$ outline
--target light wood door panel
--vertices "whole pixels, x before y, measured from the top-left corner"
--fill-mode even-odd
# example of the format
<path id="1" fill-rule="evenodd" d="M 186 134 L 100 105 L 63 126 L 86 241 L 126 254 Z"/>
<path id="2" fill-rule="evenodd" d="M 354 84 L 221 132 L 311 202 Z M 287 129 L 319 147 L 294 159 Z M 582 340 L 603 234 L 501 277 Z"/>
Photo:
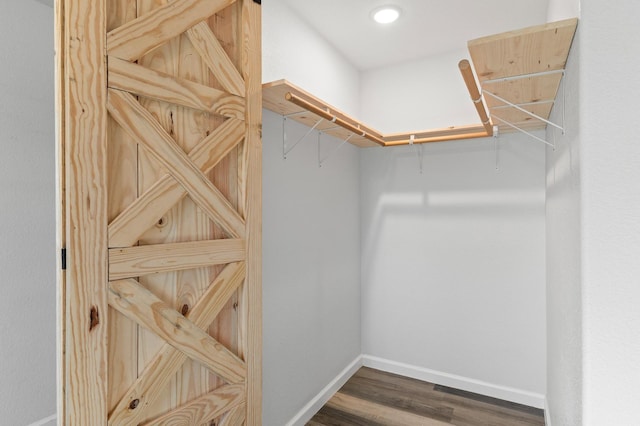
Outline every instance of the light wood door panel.
<path id="1" fill-rule="evenodd" d="M 256 0 L 56 0 L 58 163 L 58 244 L 66 252 L 66 269 L 59 274 L 59 378 L 59 423 L 67 425 L 197 425 L 202 424 L 257 425 L 261 424 L 261 96 L 260 5 Z"/>

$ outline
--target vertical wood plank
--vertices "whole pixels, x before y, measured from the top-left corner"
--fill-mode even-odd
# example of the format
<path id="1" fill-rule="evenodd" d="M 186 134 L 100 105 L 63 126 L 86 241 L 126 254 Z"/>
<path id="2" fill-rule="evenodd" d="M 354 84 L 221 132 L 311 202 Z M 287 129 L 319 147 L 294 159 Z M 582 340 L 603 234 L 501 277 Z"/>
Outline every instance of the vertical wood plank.
<path id="1" fill-rule="evenodd" d="M 251 426 L 262 425 L 262 258 L 261 249 L 262 237 L 261 233 L 262 227 L 262 147 L 261 134 L 262 118 L 261 81 L 261 13 L 260 6 L 252 0 L 241 0 L 243 5 L 242 12 L 242 73 L 246 86 L 246 117 L 247 133 L 245 141 L 246 149 L 246 200 L 247 274 L 245 285 L 246 297 L 248 305 L 246 315 L 243 319 L 246 323 L 246 338 L 247 390 L 247 406 L 246 425 Z"/>
<path id="2" fill-rule="evenodd" d="M 179 204 L 165 214 L 155 226 L 148 230 L 139 239 L 139 245 L 179 242 L 179 230 L 177 225 L 180 221 L 181 212 Z M 179 42 L 176 38 L 168 42 L 139 59 L 139 64 L 170 75 L 176 75 L 176 70 L 174 58 L 179 54 Z M 140 283 L 167 304 L 173 306 L 176 302 L 177 273 L 144 276 L 139 279 Z M 138 375 L 142 374 L 145 369 L 154 359 L 156 354 L 164 345 L 164 341 L 149 331 L 138 327 L 138 356 L 137 363 Z M 138 158 L 138 187 L 139 193 L 143 193 L 163 174 L 154 159 L 140 146 Z M 158 121 L 164 129 L 175 137 L 175 131 L 177 112 L 177 106 L 141 98 L 140 102 Z M 146 413 L 149 417 L 156 417 L 163 414 L 175 406 L 175 395 L 173 391 L 177 385 L 175 376 L 166 389 L 162 390 L 156 400 L 148 409 Z M 137 0 L 137 17 L 143 16 L 166 4 L 168 0 Z"/>
<path id="3" fill-rule="evenodd" d="M 106 398 L 107 390 L 107 329 L 108 317 L 107 296 L 107 169 L 106 165 L 107 151 L 106 72 L 105 60 L 106 0 L 85 1 L 81 0 L 65 0 L 64 5 L 64 19 L 62 23 L 64 30 L 64 113 L 65 201 L 67 260 L 64 328 L 65 332 L 65 357 L 64 424 L 91 425 L 104 424 L 107 414 Z"/>
<path id="4" fill-rule="evenodd" d="M 220 43 L 226 50 L 226 54 L 235 66 L 239 60 L 235 47 L 240 43 L 234 31 L 240 16 L 237 10 L 237 3 L 234 4 L 220 11 L 204 22 L 208 26 Z M 234 148 L 216 167 L 211 170 L 208 176 L 214 184 L 230 202 L 234 208 L 238 209 L 236 168 L 237 170 L 237 148 Z M 236 336 L 237 320 L 237 309 L 235 309 L 237 298 L 237 292 L 235 292 L 215 320 L 209 327 L 209 333 L 233 352 L 237 354 L 237 340 Z M 209 390 L 214 390 L 224 383 L 214 374 L 209 374 Z M 225 86 L 220 82 L 216 74 L 209 73 L 209 82 L 212 87 L 221 89 Z M 213 223 L 211 238 L 225 238 L 225 232 Z M 217 266 L 210 271 L 216 277 L 223 267 Z M 206 67 L 206 60 L 202 62 Z"/>
<path id="5" fill-rule="evenodd" d="M 214 119 L 212 115 L 204 112 L 178 106 L 176 110 L 175 136 L 184 150 L 188 152 L 220 123 L 221 119 Z M 196 361 L 188 360 L 178 372 L 176 378 L 176 386 L 174 392 L 175 407 L 183 405 L 200 396 L 208 391 L 208 371 Z M 211 268 L 201 268 L 177 272 L 177 282 L 175 307 L 178 311 L 190 309 L 200 297 L 211 281 Z M 212 225 L 207 216 L 188 197 L 179 205 L 180 213 L 180 219 L 176 223 L 177 238 L 184 240 L 203 240 L 209 238 Z M 207 68 L 185 35 L 181 35 L 178 39 L 178 45 L 179 53 L 173 58 L 177 76 L 209 86 Z"/>
<path id="6" fill-rule="evenodd" d="M 203 112 L 162 103 L 143 100 L 142 102 L 160 121 L 182 149 L 187 152 L 223 122 L 222 118 Z M 209 70 L 186 37 L 181 35 L 143 58 L 140 62 L 150 67 L 168 74 L 211 86 L 209 79 Z M 152 291 L 161 293 L 165 301 L 173 306 L 179 311 L 188 311 L 204 291 L 215 275 L 217 268 L 201 268 L 192 270 L 166 274 L 161 277 L 145 277 L 144 280 Z M 213 233 L 214 226 L 196 205 L 187 197 L 161 220 L 165 236 L 164 242 L 199 240 L 209 239 Z M 185 403 L 209 390 L 210 373 L 197 363 L 188 360 L 177 374 L 167 394 L 156 403 L 149 412 L 151 417 Z M 141 344 L 141 364 L 146 365 L 153 357 L 157 349 L 155 336 L 146 336 Z M 157 165 L 145 160 L 145 166 L 141 171 L 142 179 L 146 182 L 152 173 L 157 173 Z M 167 2 L 144 0 L 144 7 L 140 10 L 140 14 L 146 13 Z M 146 235 L 149 238 L 159 234 L 157 228 Z"/>
<path id="7" fill-rule="evenodd" d="M 116 218 L 123 210 L 137 198 L 137 146 L 115 121 L 109 116 L 107 133 L 108 137 L 108 209 L 107 213 L 109 222 Z M 137 325 L 111 307 L 109 307 L 108 340 L 108 399 L 107 404 L 109 413 L 114 408 L 129 387 L 137 377 Z M 107 32 L 136 18 L 136 2 L 129 0 L 107 0 Z"/>

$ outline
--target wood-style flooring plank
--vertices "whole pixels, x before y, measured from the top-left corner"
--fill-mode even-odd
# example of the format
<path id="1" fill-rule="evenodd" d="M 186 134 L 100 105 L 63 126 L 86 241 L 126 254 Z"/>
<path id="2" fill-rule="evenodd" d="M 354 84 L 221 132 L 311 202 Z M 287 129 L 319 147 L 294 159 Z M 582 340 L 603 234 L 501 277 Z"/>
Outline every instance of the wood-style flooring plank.
<path id="1" fill-rule="evenodd" d="M 418 386 L 408 386 L 404 387 L 400 384 L 391 384 L 365 377 L 355 374 L 343 387 L 340 391 L 346 394 L 375 402 L 380 405 L 384 406 L 397 408 L 434 419 L 449 422 L 452 418 L 453 407 L 443 407 L 440 400 L 433 390 L 433 385 L 420 382 Z"/>
<path id="2" fill-rule="evenodd" d="M 308 426 L 312 425 L 331 426 L 385 426 L 384 424 L 373 421 L 369 419 L 365 419 L 357 415 L 331 407 L 325 405 L 312 419 L 307 425 Z"/>
<path id="3" fill-rule="evenodd" d="M 447 424 L 438 420 L 432 419 L 399 409 L 379 405 L 374 402 L 354 397 L 338 392 L 328 401 L 327 405 L 332 408 L 352 413 L 371 422 L 378 422 L 384 425 L 395 426 L 443 426 Z"/>
<path id="4" fill-rule="evenodd" d="M 363 367 L 351 377 L 343 387 L 334 396 L 306 425 L 313 426 L 372 426 L 411 425 L 502 426 L 544 426 L 544 412 L 538 409 L 469 392 Z"/>

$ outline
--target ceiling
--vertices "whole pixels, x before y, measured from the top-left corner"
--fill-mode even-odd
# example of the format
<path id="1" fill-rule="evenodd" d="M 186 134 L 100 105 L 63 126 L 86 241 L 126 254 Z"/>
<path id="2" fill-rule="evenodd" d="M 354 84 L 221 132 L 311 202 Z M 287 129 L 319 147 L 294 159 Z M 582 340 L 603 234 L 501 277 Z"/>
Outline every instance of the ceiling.
<path id="1" fill-rule="evenodd" d="M 364 70 L 387 66 L 454 50 L 465 49 L 467 41 L 476 38 L 545 23 L 547 15 L 548 0 L 270 0 L 284 2 L 359 69 Z M 397 5 L 403 12 L 399 20 L 385 26 L 374 22 L 370 17 L 371 10 L 387 4 Z"/>
<path id="2" fill-rule="evenodd" d="M 365 70 L 387 66 L 450 51 L 464 49 L 468 40 L 484 36 L 545 23 L 549 0 L 265 0 L 270 1 L 283 1 L 324 38 L 346 57 L 357 69 Z M 398 6 L 403 12 L 399 20 L 386 26 L 374 22 L 370 17 L 371 10 L 389 4 Z M 54 0 L 36 0 L 52 7 Z"/>

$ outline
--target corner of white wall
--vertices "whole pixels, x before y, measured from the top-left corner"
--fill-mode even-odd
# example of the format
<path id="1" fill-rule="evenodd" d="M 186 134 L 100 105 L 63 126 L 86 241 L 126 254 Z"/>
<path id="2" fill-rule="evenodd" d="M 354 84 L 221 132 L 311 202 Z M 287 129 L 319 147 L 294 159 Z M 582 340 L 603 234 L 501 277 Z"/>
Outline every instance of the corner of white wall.
<path id="1" fill-rule="evenodd" d="M 363 355 L 363 365 L 375 369 L 440 385 L 488 396 L 499 399 L 513 402 L 536 408 L 545 408 L 545 399 L 544 395 L 478 380 L 453 374 L 438 371 L 369 355 Z"/>
<path id="2" fill-rule="evenodd" d="M 58 415 L 54 414 L 39 420 L 28 425 L 29 426 L 55 426 L 57 423 L 57 416 Z"/>
<path id="3" fill-rule="evenodd" d="M 457 65 L 460 60 L 469 57 L 466 47 L 427 57 L 361 72 L 360 105 L 361 118 L 373 127 L 384 133 L 404 132 L 463 125 L 477 122 L 478 118 L 473 103 L 469 101 L 469 94 L 464 82 L 457 70 Z M 429 102 L 430 99 L 437 99 L 437 102 Z"/>
<path id="4" fill-rule="evenodd" d="M 580 0 L 549 0 L 547 16 L 547 21 L 552 22 L 578 17 L 580 16 Z"/>
<path id="5" fill-rule="evenodd" d="M 285 425 L 288 426 L 302 426 L 306 424 L 331 398 L 357 371 L 363 365 L 362 356 L 358 356 L 342 371 L 332 380 L 313 398 Z"/>
<path id="6" fill-rule="evenodd" d="M 282 1 L 267 1 L 262 5 L 263 17 L 263 47 L 263 82 L 285 79 L 343 111 L 358 118 L 360 112 L 359 108 L 360 92 L 360 72 L 333 46 L 323 38 Z"/>

